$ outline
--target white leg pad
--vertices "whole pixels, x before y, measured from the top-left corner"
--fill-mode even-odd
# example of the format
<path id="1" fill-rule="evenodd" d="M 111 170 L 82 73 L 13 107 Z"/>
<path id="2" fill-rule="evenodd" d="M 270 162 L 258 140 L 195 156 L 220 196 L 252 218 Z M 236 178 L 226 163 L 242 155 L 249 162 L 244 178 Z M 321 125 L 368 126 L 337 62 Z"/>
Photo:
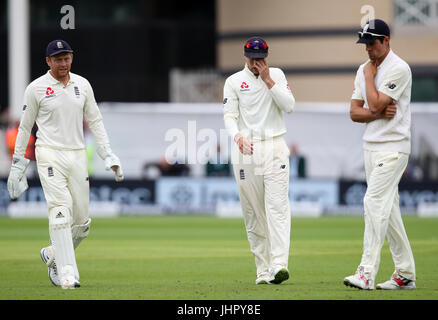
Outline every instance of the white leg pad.
<path id="1" fill-rule="evenodd" d="M 72 231 L 73 243 L 75 249 L 78 247 L 82 240 L 86 238 L 88 235 L 90 230 L 91 218 L 89 218 L 85 224 L 81 225 L 75 225 L 72 227 Z"/>
<path id="2" fill-rule="evenodd" d="M 49 228 L 50 236 L 53 241 L 53 247 L 55 255 L 55 259 L 62 282 L 62 277 L 73 276 L 79 281 L 79 274 L 77 268 L 72 238 L 71 223 L 71 216 L 68 208 L 64 207 L 56 207 L 49 210 Z M 75 274 L 69 274 L 73 272 Z"/>

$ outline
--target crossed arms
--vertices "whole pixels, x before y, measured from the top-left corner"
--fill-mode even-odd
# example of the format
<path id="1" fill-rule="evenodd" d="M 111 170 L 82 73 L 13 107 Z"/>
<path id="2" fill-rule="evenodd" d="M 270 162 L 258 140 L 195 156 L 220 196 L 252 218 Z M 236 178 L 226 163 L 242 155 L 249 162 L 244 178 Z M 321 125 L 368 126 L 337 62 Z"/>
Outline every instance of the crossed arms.
<path id="1" fill-rule="evenodd" d="M 396 105 L 392 98 L 376 89 L 374 81 L 374 78 L 377 72 L 377 68 L 375 64 L 370 62 L 364 67 L 363 71 L 365 76 L 366 86 L 366 96 L 369 109 L 363 108 L 364 100 L 354 99 L 351 100 L 350 111 L 350 118 L 355 122 L 360 122 L 367 123 L 379 119 L 385 118 L 390 119 L 394 117 L 396 113 Z"/>

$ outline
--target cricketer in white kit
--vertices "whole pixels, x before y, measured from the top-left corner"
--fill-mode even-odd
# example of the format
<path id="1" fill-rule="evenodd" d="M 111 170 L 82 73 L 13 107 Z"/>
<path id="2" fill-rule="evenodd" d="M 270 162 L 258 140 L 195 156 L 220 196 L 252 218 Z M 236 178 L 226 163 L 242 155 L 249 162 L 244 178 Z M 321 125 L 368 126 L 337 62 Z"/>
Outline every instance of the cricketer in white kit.
<path id="1" fill-rule="evenodd" d="M 395 290 L 400 289 L 415 289 L 416 276 L 414 259 L 402 219 L 399 204 L 398 184 L 406 168 L 411 148 L 410 139 L 410 105 L 412 77 L 409 65 L 392 51 L 389 46 L 390 30 L 384 21 L 376 19 L 367 23 L 359 34 L 358 43 L 364 43 L 370 59 L 360 66 L 357 72 L 351 103 L 350 115 L 353 121 L 367 123 L 363 138 L 364 158 L 367 188 L 364 200 L 364 216 L 365 224 L 362 259 L 355 274 L 344 279 L 344 285 L 372 291 L 380 263 L 381 249 L 387 237 L 395 268 L 390 280 L 376 285 L 377 289 Z"/>
<path id="2" fill-rule="evenodd" d="M 38 127 L 36 145 L 36 157 L 38 172 L 48 207 L 49 223 L 49 230 L 51 245 L 41 250 L 40 254 L 42 259 L 47 266 L 50 280 L 54 285 L 72 289 L 80 286 L 78 269 L 74 250 L 89 233 L 91 221 L 88 214 L 89 198 L 88 160 L 86 155 L 83 130 L 84 120 L 86 121 L 98 144 L 97 154 L 105 161 L 106 170 L 114 170 L 116 182 L 124 179 L 119 158 L 112 152 L 101 114 L 96 103 L 91 85 L 85 78 L 70 72 L 74 52 L 65 40 L 54 40 L 48 44 L 46 51 L 46 61 L 50 69 L 47 73 L 30 83 L 25 90 L 23 111 L 18 133 L 10 172 L 7 184 L 9 193 L 12 199 L 18 198 L 28 187 L 25 172 L 29 162 L 24 156 L 31 130 L 35 122 Z"/>
<path id="3" fill-rule="evenodd" d="M 291 113 L 294 107 L 295 100 L 282 70 L 277 68 L 269 68 L 265 59 L 269 53 L 266 41 L 259 37 L 252 37 L 245 42 L 244 49 L 246 64 L 244 69 L 228 77 L 225 82 L 223 107 L 225 128 L 234 141 L 232 156 L 233 169 L 238 188 L 250 249 L 255 258 L 257 276 L 255 284 L 279 284 L 289 278 L 288 261 L 289 257 L 291 217 L 289 199 L 289 149 L 283 137 L 286 130 L 282 112 Z"/>

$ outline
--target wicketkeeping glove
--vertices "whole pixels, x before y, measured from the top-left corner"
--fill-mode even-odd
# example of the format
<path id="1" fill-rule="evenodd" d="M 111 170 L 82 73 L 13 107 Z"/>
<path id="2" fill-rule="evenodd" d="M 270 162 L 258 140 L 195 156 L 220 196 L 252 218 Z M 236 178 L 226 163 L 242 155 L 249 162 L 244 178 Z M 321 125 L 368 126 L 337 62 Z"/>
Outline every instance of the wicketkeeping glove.
<path id="1" fill-rule="evenodd" d="M 25 175 L 25 171 L 30 163 L 30 160 L 18 155 L 13 154 L 13 157 L 10 171 L 7 182 L 7 188 L 11 199 L 16 199 L 21 196 L 22 193 L 28 189 L 27 179 Z"/>
<path id="2" fill-rule="evenodd" d="M 109 145 L 98 146 L 97 151 L 98 155 L 105 161 L 105 169 L 107 170 L 111 170 L 113 166 L 117 166 L 117 168 L 115 171 L 115 180 L 118 182 L 123 181 L 124 179 L 123 171 L 122 170 L 120 160 L 112 151 Z"/>

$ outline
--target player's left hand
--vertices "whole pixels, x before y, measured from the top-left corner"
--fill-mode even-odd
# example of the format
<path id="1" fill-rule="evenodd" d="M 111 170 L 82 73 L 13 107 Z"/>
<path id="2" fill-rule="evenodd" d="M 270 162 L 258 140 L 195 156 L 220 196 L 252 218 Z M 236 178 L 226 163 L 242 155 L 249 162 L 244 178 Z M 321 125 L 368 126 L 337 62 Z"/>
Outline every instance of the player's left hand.
<path id="1" fill-rule="evenodd" d="M 115 175 L 115 180 L 116 182 L 120 182 L 124 180 L 124 177 L 123 172 L 121 166 L 120 159 L 113 153 L 112 153 L 107 157 L 105 159 L 105 169 L 108 170 L 113 170 Z"/>
<path id="2" fill-rule="evenodd" d="M 97 152 L 100 157 L 105 161 L 105 169 L 108 170 L 113 170 L 115 174 L 115 180 L 118 182 L 123 181 L 124 179 L 123 171 L 121 167 L 120 159 L 114 154 L 108 144 L 103 146 L 99 146 L 97 149 Z"/>
<path id="3" fill-rule="evenodd" d="M 396 115 L 397 109 L 396 104 L 392 103 L 389 105 L 383 110 L 382 115 L 385 118 L 392 119 Z"/>
<path id="4" fill-rule="evenodd" d="M 115 174 L 115 179 L 118 183 L 119 182 L 124 180 L 124 177 L 122 169 L 120 164 L 117 166 L 115 165 L 111 167 Z"/>

